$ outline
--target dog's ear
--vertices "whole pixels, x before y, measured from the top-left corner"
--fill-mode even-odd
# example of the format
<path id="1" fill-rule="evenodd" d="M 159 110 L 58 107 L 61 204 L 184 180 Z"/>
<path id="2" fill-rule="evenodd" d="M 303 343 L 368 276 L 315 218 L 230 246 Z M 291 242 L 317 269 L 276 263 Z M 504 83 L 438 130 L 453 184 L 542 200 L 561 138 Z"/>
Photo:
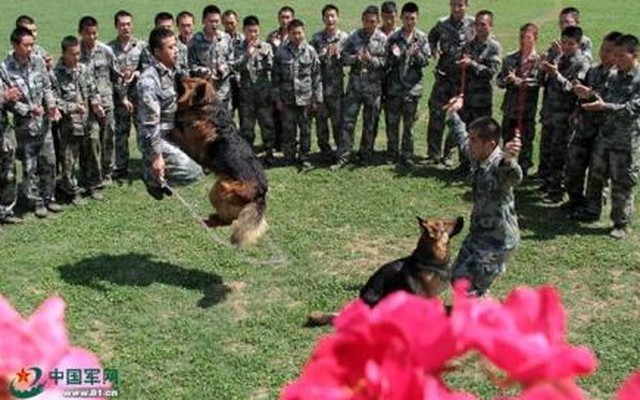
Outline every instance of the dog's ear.
<path id="1" fill-rule="evenodd" d="M 193 92 L 194 80 L 186 76 L 182 76 L 181 78 L 176 80 L 176 84 L 177 100 L 178 107 L 188 107 L 192 105 L 191 100 L 192 98 L 191 93 Z"/>
<path id="2" fill-rule="evenodd" d="M 200 105 L 204 104 L 207 98 L 207 85 L 206 81 L 201 81 L 196 86 L 192 96 L 192 104 L 195 105 Z"/>
<path id="3" fill-rule="evenodd" d="M 450 237 L 452 237 L 460 233 L 463 228 L 464 224 L 464 218 L 460 216 L 454 220 L 450 220 L 447 225 L 449 236 Z"/>
<path id="4" fill-rule="evenodd" d="M 418 221 L 419 225 L 419 226 L 422 232 L 426 231 L 427 229 L 428 221 L 422 219 L 421 217 L 417 216 L 416 217 Z"/>

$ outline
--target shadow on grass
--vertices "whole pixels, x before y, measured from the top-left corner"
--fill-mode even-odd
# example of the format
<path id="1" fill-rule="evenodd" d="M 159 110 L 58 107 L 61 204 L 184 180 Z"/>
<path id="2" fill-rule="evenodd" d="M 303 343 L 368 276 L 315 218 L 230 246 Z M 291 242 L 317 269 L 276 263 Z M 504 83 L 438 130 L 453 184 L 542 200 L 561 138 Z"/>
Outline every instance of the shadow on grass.
<path id="1" fill-rule="evenodd" d="M 208 308 L 220 302 L 224 301 L 230 289 L 217 274 L 196 270 L 188 269 L 172 264 L 153 260 L 153 256 L 148 254 L 135 254 L 131 253 L 122 255 L 101 255 L 85 259 L 75 264 L 69 264 L 58 267 L 62 279 L 69 284 L 85 286 L 100 291 L 108 291 L 105 282 L 125 286 L 148 286 L 155 282 L 203 292 L 204 297 L 198 301 L 198 306 L 202 308 Z"/>

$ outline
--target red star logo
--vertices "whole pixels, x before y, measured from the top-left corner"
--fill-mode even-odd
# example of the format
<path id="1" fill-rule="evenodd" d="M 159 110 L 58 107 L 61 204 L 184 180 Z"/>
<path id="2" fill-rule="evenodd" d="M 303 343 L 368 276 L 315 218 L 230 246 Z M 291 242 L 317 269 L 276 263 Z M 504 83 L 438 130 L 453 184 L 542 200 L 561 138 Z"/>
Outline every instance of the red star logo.
<path id="1" fill-rule="evenodd" d="M 28 383 L 29 381 L 29 377 L 31 374 L 31 373 L 26 371 L 24 367 L 23 367 L 20 372 L 17 373 L 18 379 L 18 383 L 25 382 L 23 383 Z"/>

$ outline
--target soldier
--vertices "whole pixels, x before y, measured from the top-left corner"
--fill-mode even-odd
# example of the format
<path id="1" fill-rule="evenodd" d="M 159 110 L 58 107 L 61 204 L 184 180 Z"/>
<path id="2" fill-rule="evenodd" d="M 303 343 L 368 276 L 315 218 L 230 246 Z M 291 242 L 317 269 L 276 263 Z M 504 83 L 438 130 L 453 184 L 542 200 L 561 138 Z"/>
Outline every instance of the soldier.
<path id="1" fill-rule="evenodd" d="M 350 74 L 344 103 L 343 122 L 341 130 L 341 137 L 337 153 L 337 161 L 331 168 L 335 170 L 344 166 L 347 162 L 353 147 L 354 131 L 360 109 L 363 105 L 363 129 L 359 152 L 360 162 L 365 165 L 370 163 L 375 141 L 375 121 L 378 117 L 381 103 L 382 81 L 386 66 L 385 60 L 386 52 L 386 38 L 378 28 L 379 18 L 378 7 L 369 5 L 362 14 L 362 28 L 357 30 L 348 37 L 341 52 L 341 57 L 344 65 L 350 66 Z"/>
<path id="2" fill-rule="evenodd" d="M 580 210 L 586 205 L 586 199 L 584 193 L 585 177 L 593 151 L 598 131 L 604 122 L 604 114 L 600 112 L 587 112 L 578 107 L 574 116 L 574 134 L 569 146 L 566 175 L 566 188 L 570 199 L 561 207 L 571 213 Z M 595 100 L 595 94 L 603 95 L 611 79 L 614 75 L 615 61 L 614 53 L 616 40 L 623 35 L 619 32 L 611 32 L 604 37 L 599 52 L 601 63 L 590 68 L 583 83 L 578 84 L 574 86 L 574 92 L 583 104 Z"/>
<path id="3" fill-rule="evenodd" d="M 395 32 L 398 30 L 396 23 L 398 15 L 397 6 L 394 1 L 386 1 L 381 4 L 380 11 L 381 22 L 379 29 L 384 34 L 387 39 Z M 383 77 L 382 84 L 381 106 L 379 112 L 380 113 L 384 110 L 384 115 L 385 121 L 388 120 L 388 104 L 386 90 L 388 86 L 387 81 L 388 77 L 386 73 Z M 376 137 L 377 135 L 379 122 L 380 120 L 380 114 L 375 119 L 375 127 L 374 129 Z"/>
<path id="4" fill-rule="evenodd" d="M 47 128 L 44 118 L 45 114 L 53 120 L 58 120 L 60 116 L 48 73 L 43 59 L 32 54 L 34 38 L 30 30 L 19 26 L 12 33 L 10 38 L 13 50 L 3 62 L 6 82 L 9 86 L 16 86 L 20 91 L 20 99 L 9 104 L 14 115 L 14 121 L 23 167 L 23 188 L 26 199 L 34 209 L 37 217 L 42 218 L 47 217 L 48 211 L 59 212 L 63 210 L 55 201 L 55 157 L 51 130 Z"/>
<path id="5" fill-rule="evenodd" d="M 463 50 L 474 37 L 474 18 L 466 15 L 468 8 L 468 0 L 450 0 L 450 15 L 439 19 L 435 26 L 431 29 L 428 35 L 432 57 L 437 58 L 437 64 L 434 72 L 435 80 L 429 100 L 429 116 L 427 138 L 428 149 L 427 154 L 427 161 L 431 163 L 444 162 L 448 167 L 453 165 L 453 150 L 455 145 L 451 139 L 446 140 L 444 154 L 441 160 L 445 115 L 443 108 L 451 98 L 461 93 L 461 70 L 459 62 L 462 58 Z"/>
<path id="6" fill-rule="evenodd" d="M 581 21 L 580 18 L 580 11 L 574 7 L 567 7 L 562 9 L 559 15 L 558 26 L 559 26 L 560 34 L 566 28 L 570 26 L 580 26 Z M 591 61 L 593 60 L 592 52 L 593 46 L 592 40 L 590 38 L 583 34 L 580 44 L 580 48 L 583 55 Z M 555 59 L 561 52 L 561 42 L 557 40 L 551 44 L 546 56 L 549 59 Z"/>
<path id="7" fill-rule="evenodd" d="M 84 203 L 81 197 L 77 177 L 78 167 L 82 168 L 85 182 L 85 186 L 90 197 L 96 200 L 102 200 L 103 196 L 98 190 L 102 180 L 101 169 L 99 127 L 97 119 L 105 116 L 100 95 L 94 81 L 91 68 L 78 62 L 80 55 L 80 43 L 76 37 L 68 36 L 61 41 L 62 55 L 54 69 L 58 90 L 58 101 L 62 117 L 60 123 L 62 166 L 62 176 L 61 183 L 62 191 L 70 198 L 72 203 L 78 206 Z"/>
<path id="8" fill-rule="evenodd" d="M 81 51 L 80 62 L 92 68 L 95 83 L 101 96 L 104 113 L 104 117 L 98 119 L 100 129 L 102 176 L 104 185 L 111 185 L 115 164 L 115 129 L 114 98 L 118 98 L 124 107 L 129 111 L 133 107 L 127 96 L 122 83 L 122 74 L 115 55 L 111 47 L 98 40 L 98 21 L 91 16 L 85 16 L 80 19 L 78 31 L 81 36 Z"/>
<path id="9" fill-rule="evenodd" d="M 580 46 L 582 31 L 578 26 L 566 27 L 562 34 L 562 54 L 557 60 L 546 60 L 541 63 L 541 68 L 546 75 L 545 80 L 546 93 L 541 114 L 545 135 L 541 138 L 540 153 L 540 166 L 544 168 L 543 161 L 547 158 L 548 164 L 544 177 L 543 188 L 547 193 L 545 201 L 551 203 L 558 203 L 562 201 L 565 189 L 563 185 L 565 164 L 566 164 L 569 142 L 573 132 L 570 123 L 570 118 L 576 107 L 577 97 L 573 92 L 573 82 L 583 80 L 589 67 L 589 60 L 581 53 Z"/>
<path id="10" fill-rule="evenodd" d="M 240 133 L 252 146 L 255 138 L 254 128 L 257 120 L 261 131 L 263 144 L 266 152 L 264 161 L 266 165 L 272 165 L 274 160 L 273 152 L 274 140 L 273 101 L 271 97 L 272 84 L 273 55 L 271 46 L 267 43 L 260 40 L 260 34 L 259 19 L 254 16 L 248 16 L 243 20 L 244 40 L 236 46 L 234 53 L 235 59 L 233 63 L 233 68 L 239 78 L 239 97 Z"/>
<path id="11" fill-rule="evenodd" d="M 163 28 L 154 28 L 149 37 L 149 47 L 153 54 L 151 65 L 142 72 L 137 85 L 137 89 L 139 101 L 138 108 L 138 145 L 143 158 L 143 179 L 150 195 L 159 200 L 163 198 L 164 193 L 163 188 L 168 180 L 173 183 L 189 183 L 195 181 L 203 176 L 202 168 L 175 145 L 166 140 L 166 136 L 174 127 L 177 104 L 177 97 L 175 85 L 175 79 L 177 59 L 177 39 L 173 31 Z"/>
<path id="12" fill-rule="evenodd" d="M 318 146 L 324 159 L 333 162 L 333 150 L 330 142 L 329 121 L 330 119 L 334 142 L 337 146 L 339 142 L 342 119 L 342 100 L 344 93 L 344 74 L 340 51 L 348 35 L 338 28 L 339 14 L 338 8 L 332 4 L 326 4 L 322 10 L 322 18 L 324 25 L 324 29 L 314 34 L 310 42 L 318 54 L 320 59 L 323 91 L 323 102 L 319 104 L 316 116 L 316 130 Z"/>
<path id="13" fill-rule="evenodd" d="M 113 174 L 113 179 L 120 179 L 128 176 L 129 149 L 129 137 L 132 125 L 132 115 L 135 115 L 134 106 L 136 102 L 135 86 L 140 72 L 141 57 L 146 47 L 146 42 L 133 37 L 133 17 L 128 11 L 120 10 L 114 16 L 114 23 L 118 36 L 108 44 L 115 56 L 120 70 L 123 75 L 123 82 L 128 102 L 124 103 L 118 96 L 114 96 L 115 140 L 115 167 Z"/>
<path id="14" fill-rule="evenodd" d="M 535 135 L 535 116 L 537 111 L 541 77 L 540 64 L 541 59 L 535 48 L 539 30 L 536 24 L 528 23 L 520 28 L 519 50 L 511 53 L 506 56 L 502 64 L 502 68 L 496 79 L 498 87 L 506 89 L 501 107 L 503 114 L 502 137 L 505 143 L 511 141 L 515 134 L 516 130 L 520 133 L 522 142 L 522 150 L 519 155 L 519 164 L 525 178 L 533 165 L 532 155 Z"/>
<path id="15" fill-rule="evenodd" d="M 176 68 L 178 72 L 189 71 L 189 63 L 188 54 L 189 50 L 187 45 L 182 42 L 183 41 L 177 40 L 178 58 Z M 159 28 L 164 28 L 175 32 L 175 29 L 173 15 L 168 12 L 158 12 L 154 19 L 154 27 Z M 146 60 L 150 60 L 152 52 L 147 47 L 147 55 Z M 143 69 L 149 65 L 149 61 L 143 62 Z"/>
<path id="16" fill-rule="evenodd" d="M 315 112 L 323 100 L 320 66 L 320 62 L 317 54 L 313 47 L 306 42 L 303 22 L 294 18 L 288 25 L 288 34 L 289 40 L 279 48 L 274 57 L 273 80 L 273 90 L 277 108 L 282 111 L 283 121 L 283 151 L 286 164 L 292 164 L 296 159 L 300 167 L 307 168 L 311 166 L 308 160 L 308 155 L 310 150 L 311 130 L 309 114 Z M 299 131 L 299 143 L 297 138 Z M 299 146 L 296 152 L 297 142 Z"/>
<path id="17" fill-rule="evenodd" d="M 515 250 L 520 238 L 513 188 L 522 181 L 522 172 L 517 162 L 518 155 L 521 147 L 519 136 L 515 136 L 512 141 L 506 143 L 504 151 L 499 147 L 501 132 L 499 124 L 490 117 L 483 117 L 470 124 L 467 133 L 466 126 L 457 113 L 463 106 L 462 97 L 456 97 L 447 106 L 447 123 L 455 140 L 471 161 L 473 197 L 474 202 L 471 214 L 469 233 L 463 243 L 452 268 L 452 281 L 463 278 L 470 280 L 469 294 L 480 296 L 485 294 L 495 279 L 506 271 L 506 262 Z"/>
<path id="18" fill-rule="evenodd" d="M 604 112 L 605 120 L 599 131 L 590 168 L 585 215 L 595 221 L 599 218 L 602 208 L 602 190 L 607 178 L 611 178 L 611 215 L 614 225 L 610 235 L 615 238 L 626 238 L 630 232 L 634 200 L 634 191 L 640 171 L 640 65 L 638 61 L 639 42 L 637 37 L 627 34 L 617 39 L 615 45 L 615 54 L 617 73 L 610 81 L 604 95 L 596 95 L 596 100 L 582 105 L 583 109 L 589 112 Z"/>
<path id="19" fill-rule="evenodd" d="M 416 28 L 419 12 L 417 4 L 413 2 L 404 3 L 401 11 L 402 27 L 388 38 L 387 43 L 388 78 L 386 83 L 387 87 L 383 89 L 387 94 L 388 113 L 386 115 L 387 139 L 387 161 L 393 163 L 400 163 L 407 166 L 413 166 L 413 129 L 417 116 L 417 109 L 422 92 L 423 69 L 427 66 L 430 54 L 427 35 Z M 400 157 L 398 152 L 399 138 L 399 127 L 401 118 L 403 122 L 403 131 Z"/>
<path id="20" fill-rule="evenodd" d="M 194 17 L 192 13 L 188 11 L 182 11 L 176 15 L 175 19 L 178 30 L 178 36 L 179 42 L 188 47 L 193 36 L 194 22 Z"/>
<path id="21" fill-rule="evenodd" d="M 221 22 L 221 13 L 219 8 L 214 5 L 210 5 L 203 8 L 202 16 L 203 30 L 195 34 L 189 47 L 189 67 L 198 69 L 200 74 L 208 75 L 213 79 L 218 99 L 223 102 L 226 107 L 231 111 L 231 90 L 230 84 L 231 74 L 230 65 L 233 60 L 233 49 L 231 38 L 227 34 L 222 31 L 218 30 Z"/>
<path id="22" fill-rule="evenodd" d="M 226 10 L 222 15 L 222 21 L 225 31 L 229 36 L 234 50 L 238 47 L 245 38 L 244 35 L 237 30 L 238 26 L 238 14 L 233 10 Z M 239 89 L 239 81 L 240 77 L 232 69 L 230 80 L 232 116 L 237 109 L 238 111 L 240 106 Z"/>
<path id="23" fill-rule="evenodd" d="M 16 164 L 15 166 L 17 144 L 16 141 L 15 132 L 9 122 L 7 112 L 10 104 L 20 99 L 21 95 L 19 87 L 12 87 L 7 84 L 8 80 L 1 64 L 0 66 L 0 224 L 17 224 L 22 223 L 22 219 L 13 214 L 13 209 L 16 203 L 17 197 Z"/>

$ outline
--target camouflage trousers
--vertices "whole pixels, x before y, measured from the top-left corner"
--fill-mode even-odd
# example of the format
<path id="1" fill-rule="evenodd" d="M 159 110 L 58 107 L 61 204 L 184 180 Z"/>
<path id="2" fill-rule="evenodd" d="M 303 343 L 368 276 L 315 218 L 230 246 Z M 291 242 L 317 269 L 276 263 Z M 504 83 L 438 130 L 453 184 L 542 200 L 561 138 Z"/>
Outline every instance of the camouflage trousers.
<path id="1" fill-rule="evenodd" d="M 443 108 L 451 98 L 459 94 L 460 88 L 460 84 L 438 78 L 436 78 L 430 96 L 428 103 L 429 109 L 429 116 L 427 132 L 427 157 L 435 159 L 439 159 L 442 154 L 443 136 L 445 125 L 446 114 Z M 445 145 L 444 157 L 451 157 L 451 151 L 455 148 L 455 144 L 451 135 L 448 135 Z"/>
<path id="2" fill-rule="evenodd" d="M 463 243 L 460 249 L 457 257 L 452 267 L 452 283 L 459 279 L 467 279 L 470 283 L 469 293 L 479 296 L 485 294 L 495 279 L 506 271 L 506 262 L 510 257 L 514 250 L 497 250 L 482 248 L 478 245 L 473 243 L 469 235 Z"/>
<path id="3" fill-rule="evenodd" d="M 407 160 L 413 158 L 414 154 L 414 135 L 413 130 L 417 117 L 417 109 L 420 98 L 415 96 L 409 96 L 403 97 L 395 96 L 387 97 L 386 106 L 387 111 L 386 116 L 387 150 L 387 157 L 392 160 L 398 159 L 399 144 L 401 158 Z M 400 143 L 399 133 L 401 119 L 403 126 L 403 132 Z"/>
<path id="4" fill-rule="evenodd" d="M 136 115 L 136 111 L 129 113 L 124 106 L 116 104 L 114 109 L 115 127 L 115 139 L 114 168 L 113 173 L 116 175 L 125 175 L 128 171 L 130 155 L 129 144 L 129 140 L 131 129 L 135 119 L 133 116 Z"/>
<path id="5" fill-rule="evenodd" d="M 62 163 L 61 184 L 62 191 L 69 196 L 80 194 L 79 175 L 83 178 L 82 186 L 91 191 L 95 190 L 101 185 L 102 179 L 99 132 L 99 127 L 96 121 L 87 123 L 87 134 L 84 136 L 78 135 L 74 135 L 72 128 L 60 125 L 60 138 Z"/>
<path id="6" fill-rule="evenodd" d="M 519 155 L 518 162 L 523 171 L 523 175 L 526 176 L 529 170 L 534 166 L 533 159 L 533 150 L 535 135 L 535 119 L 523 119 L 522 124 L 521 138 L 522 148 Z M 502 139 L 505 144 L 512 140 L 515 135 L 515 131 L 518 126 L 518 120 L 514 118 L 504 118 L 502 122 Z"/>
<path id="7" fill-rule="evenodd" d="M 586 195 L 587 199 L 586 212 L 599 216 L 602 211 L 602 194 L 608 178 L 611 182 L 611 217 L 616 227 L 623 227 L 631 224 L 634 201 L 634 190 L 640 174 L 640 148 L 636 148 L 621 146 L 615 146 L 598 139 L 595 144 L 591 160 Z"/>
<path id="8" fill-rule="evenodd" d="M 5 128 L 0 133 L 0 219 L 5 217 L 13 215 L 13 209 L 16 203 L 17 197 L 16 162 L 16 140 L 14 131 L 10 128 Z"/>
<path id="9" fill-rule="evenodd" d="M 105 110 L 105 117 L 99 121 L 100 129 L 101 159 L 103 179 L 111 178 L 115 167 L 115 119 L 114 110 Z"/>
<path id="10" fill-rule="evenodd" d="M 545 123 L 540 145 L 540 165 L 539 169 L 543 171 L 542 178 L 546 184 L 548 192 L 554 194 L 561 194 L 565 192 L 564 183 L 565 169 L 570 142 L 573 135 L 573 129 L 570 122 L 570 114 L 564 114 L 562 115 L 555 115 L 552 121 Z"/>
<path id="11" fill-rule="evenodd" d="M 566 168 L 565 185 L 568 194 L 571 201 L 577 204 L 584 204 L 586 199 L 585 196 L 585 177 L 590 164 L 595 144 L 596 136 L 597 132 L 595 128 L 588 131 L 580 130 L 575 133 L 569 145 Z"/>
<path id="12" fill-rule="evenodd" d="M 18 147 L 19 156 L 22 161 L 23 167 L 23 192 L 30 206 L 39 206 L 55 200 L 55 173 L 56 163 L 52 133 L 50 129 L 33 136 L 28 132 L 17 131 Z"/>
<path id="13" fill-rule="evenodd" d="M 288 104 L 284 104 L 282 112 L 283 121 L 282 144 L 284 157 L 287 162 L 295 161 L 297 153 L 299 161 L 305 161 L 308 157 L 310 151 L 311 139 L 311 124 L 310 117 L 307 106 L 300 106 Z"/>
<path id="14" fill-rule="evenodd" d="M 352 90 L 347 92 L 344 101 L 343 118 L 337 155 L 339 158 L 344 158 L 353 151 L 354 133 L 358 115 L 362 105 L 363 111 L 363 123 L 362 134 L 359 149 L 359 153 L 363 156 L 367 157 L 373 153 L 375 141 L 377 134 L 377 119 L 379 118 L 381 103 L 380 95 L 369 95 Z"/>
<path id="15" fill-rule="evenodd" d="M 171 184 L 189 184 L 203 177 L 204 173 L 201 166 L 198 164 L 179 148 L 174 144 L 162 138 L 160 141 L 161 152 L 165 163 L 165 179 Z M 149 151 L 142 151 L 143 155 L 143 179 L 146 184 L 150 186 L 160 186 L 161 183 L 153 173 L 151 168 L 152 164 L 152 159 Z M 139 148 L 144 147 L 138 142 Z"/>
<path id="16" fill-rule="evenodd" d="M 264 147 L 266 151 L 273 151 L 275 138 L 275 125 L 273 117 L 273 103 L 269 101 L 260 101 L 259 99 L 248 97 L 243 97 L 239 102 L 240 130 L 240 134 L 250 145 L 254 146 L 255 136 L 255 126 L 257 121 L 259 126 Z"/>
<path id="17" fill-rule="evenodd" d="M 317 142 L 320 150 L 323 154 L 330 154 L 332 151 L 332 147 L 330 141 L 330 128 L 332 130 L 334 143 L 338 146 L 340 139 L 340 132 L 342 121 L 342 98 L 336 97 L 325 97 L 323 103 L 319 104 L 315 119 L 316 125 Z"/>

